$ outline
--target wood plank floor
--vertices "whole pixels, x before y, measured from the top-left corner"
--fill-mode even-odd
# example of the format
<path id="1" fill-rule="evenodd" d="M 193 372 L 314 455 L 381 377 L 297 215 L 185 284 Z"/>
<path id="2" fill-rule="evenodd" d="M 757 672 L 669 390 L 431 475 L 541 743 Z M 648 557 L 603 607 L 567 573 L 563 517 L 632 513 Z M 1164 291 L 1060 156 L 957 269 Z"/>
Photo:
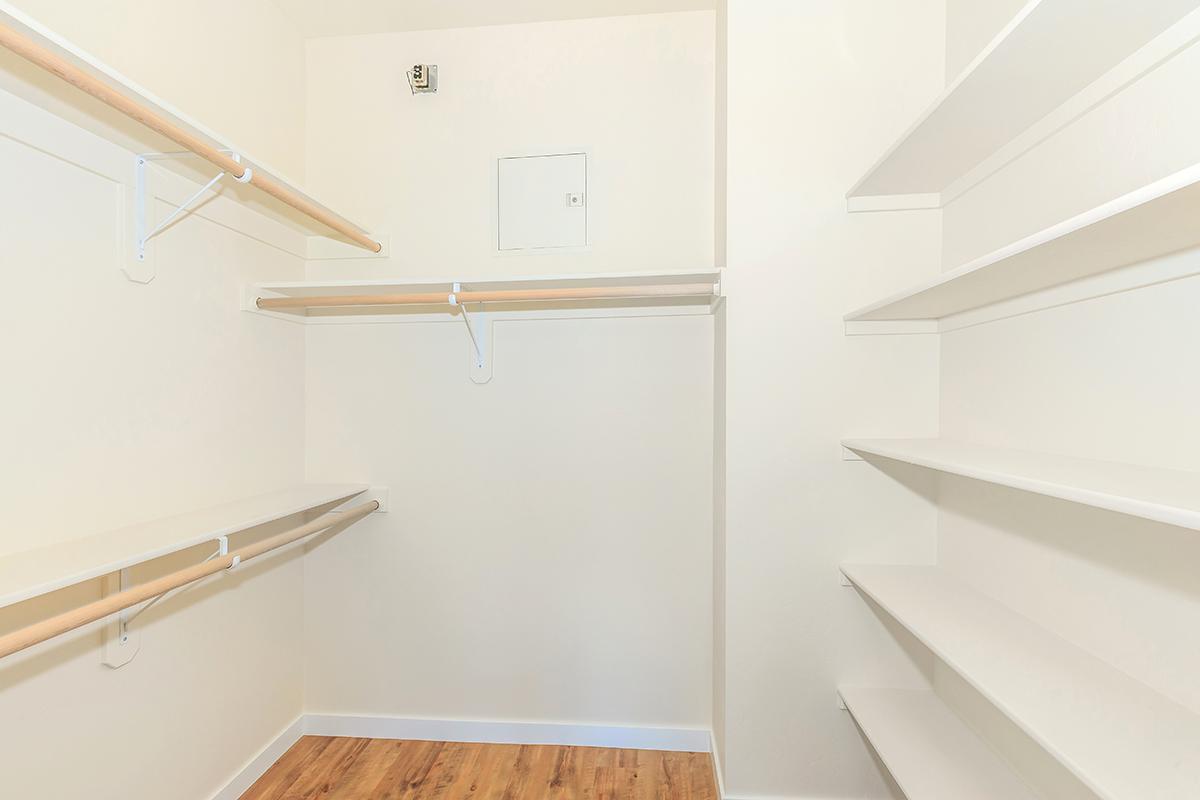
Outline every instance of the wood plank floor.
<path id="1" fill-rule="evenodd" d="M 242 800 L 442 800 L 667 800 L 718 800 L 709 754 L 556 746 L 498 745 L 307 736 L 302 738 L 242 796 Z"/>

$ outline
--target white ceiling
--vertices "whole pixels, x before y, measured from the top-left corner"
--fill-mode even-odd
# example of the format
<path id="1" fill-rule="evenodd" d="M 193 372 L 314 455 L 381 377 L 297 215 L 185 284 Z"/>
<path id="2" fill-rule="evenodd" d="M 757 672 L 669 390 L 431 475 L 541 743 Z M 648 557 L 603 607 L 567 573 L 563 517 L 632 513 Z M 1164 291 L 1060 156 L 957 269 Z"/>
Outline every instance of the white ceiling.
<path id="1" fill-rule="evenodd" d="M 505 24 L 704 9 L 715 8 L 717 0 L 340 0 L 336 3 L 325 0 L 275 0 L 276 4 L 296 23 L 306 38 L 341 35 Z"/>

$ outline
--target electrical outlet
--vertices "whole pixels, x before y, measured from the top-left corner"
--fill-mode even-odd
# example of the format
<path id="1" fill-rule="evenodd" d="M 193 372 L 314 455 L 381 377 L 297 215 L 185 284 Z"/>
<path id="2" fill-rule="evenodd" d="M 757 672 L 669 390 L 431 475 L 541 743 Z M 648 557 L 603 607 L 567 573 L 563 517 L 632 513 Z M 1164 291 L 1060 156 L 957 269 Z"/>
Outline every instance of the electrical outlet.
<path id="1" fill-rule="evenodd" d="M 580 208 L 584 206 L 584 197 L 583 193 L 574 192 L 572 193 L 567 193 L 566 198 L 566 206 L 572 208 Z"/>
<path id="2" fill-rule="evenodd" d="M 438 88 L 438 65 L 416 64 L 407 73 L 412 93 L 436 93 Z"/>

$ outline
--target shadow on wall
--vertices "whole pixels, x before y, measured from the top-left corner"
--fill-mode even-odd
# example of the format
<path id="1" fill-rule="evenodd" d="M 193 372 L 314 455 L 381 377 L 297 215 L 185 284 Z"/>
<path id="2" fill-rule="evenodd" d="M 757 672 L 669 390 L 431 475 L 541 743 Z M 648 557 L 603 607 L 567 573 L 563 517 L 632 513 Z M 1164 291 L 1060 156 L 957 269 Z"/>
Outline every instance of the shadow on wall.
<path id="1" fill-rule="evenodd" d="M 1192 530 L 957 476 L 942 475 L 941 507 L 943 514 L 942 530 L 953 532 L 961 528 L 990 532 L 993 538 L 1014 537 L 1020 545 L 1052 550 L 1055 555 L 1103 569 L 1142 583 L 1164 587 L 1200 602 L 1200 533 Z"/>
<path id="2" fill-rule="evenodd" d="M 841 482 L 848 494 L 841 499 L 840 507 L 851 510 L 846 519 L 846 524 L 855 525 L 858 512 L 866 498 L 877 504 L 885 501 L 892 512 L 928 515 L 928 524 L 933 523 L 932 510 L 938 505 L 940 488 L 938 473 L 906 463 L 869 455 L 863 462 L 843 461 L 844 468 L 850 472 L 850 480 Z M 871 536 L 871 542 L 889 554 L 896 551 L 895 545 L 885 537 Z M 852 560 L 861 563 L 870 563 L 876 560 L 870 553 L 854 553 Z M 872 513 L 864 514 L 867 519 L 878 520 L 878 509 L 872 509 Z M 892 563 L 896 558 L 879 556 L 878 563 Z M 903 527 L 900 520 L 896 520 L 897 527 Z"/>

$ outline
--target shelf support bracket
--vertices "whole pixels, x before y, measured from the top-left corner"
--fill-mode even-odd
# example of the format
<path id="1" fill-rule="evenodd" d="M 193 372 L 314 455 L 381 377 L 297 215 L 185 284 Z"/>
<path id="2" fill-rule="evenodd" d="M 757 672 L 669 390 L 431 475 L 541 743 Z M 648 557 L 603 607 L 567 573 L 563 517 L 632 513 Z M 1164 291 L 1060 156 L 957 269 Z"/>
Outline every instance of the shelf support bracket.
<path id="1" fill-rule="evenodd" d="M 129 625 L 139 616 L 163 599 L 177 591 L 183 591 L 197 584 L 190 584 L 178 589 L 165 592 L 154 597 L 135 610 L 129 609 L 123 611 L 121 621 L 125 635 L 129 633 Z M 221 535 L 215 539 L 218 546 L 218 550 L 204 559 L 201 563 L 205 563 L 214 559 L 228 554 L 228 535 Z M 227 570 L 231 571 L 240 564 L 240 560 L 236 556 L 234 561 Z"/>
<path id="2" fill-rule="evenodd" d="M 193 212 L 198 201 L 217 185 L 227 173 L 220 172 L 180 204 L 164 219 L 149 229 L 153 198 L 147 189 L 149 162 L 153 160 L 188 157 L 194 155 L 188 152 L 173 153 L 151 153 L 139 154 L 135 158 L 134 196 L 132 213 L 133 217 L 133 264 L 125 270 L 131 280 L 146 283 L 153 279 L 155 272 L 148 246 L 150 241 L 182 217 Z M 241 177 L 234 177 L 238 182 L 246 183 L 251 180 L 253 171 L 248 166 Z M 231 151 L 223 151 L 231 155 L 234 160 L 240 162 L 240 155 Z"/>
<path id="3" fill-rule="evenodd" d="M 137 613 L 125 608 L 105 626 L 103 640 L 103 663 L 113 669 L 117 669 L 132 661 L 140 649 L 140 631 L 130 631 L 128 624 Z M 129 569 L 123 569 L 105 576 L 103 580 L 103 594 L 107 596 L 127 589 L 130 585 Z"/>
<path id="4" fill-rule="evenodd" d="M 473 382 L 480 385 L 488 383 L 492 379 L 491 350 L 492 330 L 493 321 L 489 315 L 483 312 L 476 312 L 474 316 L 479 324 L 474 326 L 464 304 L 460 303 L 457 296 L 461 291 L 461 283 L 455 282 L 448 297 L 449 304 L 458 310 L 466 327 L 471 344 L 470 363 L 470 377 Z"/>

